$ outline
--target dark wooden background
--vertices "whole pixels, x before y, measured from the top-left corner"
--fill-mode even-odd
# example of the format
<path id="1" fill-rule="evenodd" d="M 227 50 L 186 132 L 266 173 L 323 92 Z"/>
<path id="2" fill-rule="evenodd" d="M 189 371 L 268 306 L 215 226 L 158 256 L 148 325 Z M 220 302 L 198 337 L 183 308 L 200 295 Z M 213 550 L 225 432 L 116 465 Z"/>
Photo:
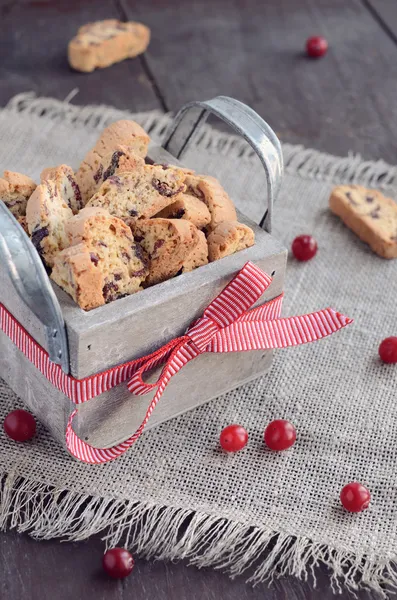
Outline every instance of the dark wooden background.
<path id="1" fill-rule="evenodd" d="M 344 156 L 350 150 L 372 159 L 381 158 L 393 164 L 397 161 L 397 0 L 149 0 L 138 2 L 131 0 L 0 0 L 0 105 L 5 105 L 14 94 L 32 90 L 38 94 L 64 99 L 75 87 L 80 91 L 73 101 L 78 104 L 103 103 L 134 111 L 150 110 L 175 111 L 186 101 L 213 97 L 218 94 L 231 95 L 249 104 L 272 125 L 283 141 L 301 144 Z M 211 570 L 198 571 L 185 565 L 138 561 L 133 575 L 124 582 L 112 582 L 102 574 L 100 564 L 103 545 L 98 537 L 77 545 L 53 541 L 37 543 L 22 535 L 3 533 L 0 537 L 0 600 L 38 599 L 133 600 L 259 600 L 332 599 L 332 594 L 325 568 L 318 570 L 317 588 L 289 577 L 279 581 L 269 588 L 262 586 L 252 589 L 241 579 L 232 581 L 226 576 Z M 79 26 L 93 20 L 112 17 L 142 21 L 152 29 L 152 39 L 148 52 L 143 56 L 88 75 L 70 71 L 66 57 L 66 45 Z M 307 59 L 303 51 L 306 37 L 322 34 L 329 40 L 330 50 L 326 57 L 317 61 Z M 362 592 L 358 598 L 368 600 L 375 596 Z"/>

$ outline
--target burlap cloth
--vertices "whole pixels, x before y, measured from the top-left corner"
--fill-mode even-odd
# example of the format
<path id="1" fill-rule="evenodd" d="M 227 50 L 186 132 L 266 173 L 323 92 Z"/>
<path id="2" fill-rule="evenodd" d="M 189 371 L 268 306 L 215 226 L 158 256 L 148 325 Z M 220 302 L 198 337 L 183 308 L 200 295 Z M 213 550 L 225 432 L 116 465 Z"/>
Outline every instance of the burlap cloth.
<path id="1" fill-rule="evenodd" d="M 331 305 L 355 319 L 354 325 L 328 339 L 296 349 L 277 351 L 271 374 L 147 432 L 125 456 L 111 464 L 95 467 L 76 463 L 40 426 L 35 440 L 23 445 L 10 442 L 0 428 L 2 488 L 0 514 L 1 527 L 16 527 L 40 539 L 56 537 L 78 540 L 103 531 L 109 544 L 124 543 L 144 557 L 189 558 L 195 565 L 221 567 L 233 575 L 245 572 L 254 583 L 288 572 L 303 578 L 317 562 L 328 564 L 334 586 L 367 586 L 382 593 L 397 584 L 396 554 L 397 550 L 397 369 L 380 363 L 376 351 L 381 338 L 397 333 L 397 261 L 386 261 L 376 257 L 327 210 L 327 199 L 333 183 L 356 182 L 375 187 L 393 187 L 397 170 L 381 162 L 361 162 L 360 157 L 337 158 L 299 147 L 284 145 L 286 175 L 276 207 L 274 235 L 288 246 L 297 233 L 310 232 L 319 240 L 318 257 L 305 264 L 289 260 L 285 293 L 284 315 L 303 313 Z M 73 107 L 61 102 L 24 95 L 13 100 L 0 114 L 0 167 L 23 172 L 37 179 L 41 168 L 63 162 L 76 166 L 104 125 L 126 114 L 104 107 Z M 241 140 L 208 130 L 186 162 L 199 170 L 217 175 L 227 186 L 239 186 L 240 192 L 233 194 L 240 209 L 255 219 L 262 214 L 265 191 L 264 178 L 257 160 Z M 298 438 L 293 450 L 276 454 L 265 450 L 262 442 L 264 426 L 273 418 L 287 418 L 297 426 Z M 372 490 L 371 508 L 358 516 L 342 511 L 338 498 L 342 485 L 357 479 Z M 245 450 L 235 455 L 225 455 L 217 449 L 219 430 L 234 421 L 245 425 L 251 438 Z M 160 138 L 169 118 L 155 113 L 132 115 L 156 138 Z M 23 405 L 6 385 L 0 383 L 0 421 L 10 410 Z"/>

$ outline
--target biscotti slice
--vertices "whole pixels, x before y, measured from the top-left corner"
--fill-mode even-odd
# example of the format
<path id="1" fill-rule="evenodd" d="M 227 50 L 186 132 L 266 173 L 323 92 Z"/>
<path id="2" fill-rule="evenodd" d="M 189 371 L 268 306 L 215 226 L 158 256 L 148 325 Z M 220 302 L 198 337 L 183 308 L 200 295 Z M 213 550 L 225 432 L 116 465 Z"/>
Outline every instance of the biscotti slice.
<path id="1" fill-rule="evenodd" d="M 16 218 L 25 216 L 27 201 L 36 188 L 36 183 L 29 177 L 20 173 L 5 170 L 2 178 L 0 178 L 0 198 L 11 212 Z"/>
<path id="2" fill-rule="evenodd" d="M 48 179 L 54 181 L 56 186 L 59 190 L 60 195 L 61 195 L 75 215 L 83 206 L 82 197 L 80 189 L 75 177 L 74 170 L 69 166 L 64 164 L 59 166 L 46 168 L 41 172 L 40 177 L 41 183 L 45 183 Z"/>
<path id="3" fill-rule="evenodd" d="M 176 275 L 183 267 L 185 261 L 197 244 L 199 231 L 193 224 L 187 221 L 181 220 L 158 218 L 144 219 L 131 223 L 131 226 L 134 238 L 143 248 L 149 257 L 149 274 L 145 282 L 145 286 L 152 285 L 166 280 Z"/>
<path id="4" fill-rule="evenodd" d="M 181 273 L 189 272 L 201 266 L 208 264 L 208 247 L 207 240 L 204 233 L 202 231 L 198 231 L 198 237 L 197 241 L 195 245 L 187 257 L 184 261 L 182 266 Z"/>
<path id="5" fill-rule="evenodd" d="M 191 174 L 186 174 L 186 193 L 191 195 L 204 202 L 207 206 L 211 215 L 211 221 L 206 227 L 207 232 L 214 230 L 219 223 L 227 221 L 237 221 L 237 216 L 236 211 L 232 201 L 227 193 L 216 178 L 210 176 L 206 176 Z"/>
<path id="6" fill-rule="evenodd" d="M 66 229 L 71 246 L 56 256 L 51 277 L 61 287 L 74 298 L 81 308 L 88 310 L 141 290 L 141 284 L 149 273 L 148 260 L 140 245 L 135 242 L 130 229 L 124 222 L 101 209 L 85 208 L 80 213 L 69 220 Z"/>
<path id="7" fill-rule="evenodd" d="M 52 267 L 54 260 L 56 254 L 68 246 L 68 242 L 65 230 L 65 224 L 74 215 L 63 195 L 63 190 L 54 179 L 48 179 L 43 183 L 38 185 L 28 201 L 26 212 L 27 223 L 32 242 L 47 266 Z"/>
<path id="8" fill-rule="evenodd" d="M 150 29 L 141 23 L 133 22 L 121 22 L 115 19 L 110 19 L 87 24 L 80 28 L 77 35 L 69 42 L 68 51 L 69 64 L 76 70 L 84 72 L 91 72 L 96 68 L 104 68 L 122 60 L 135 57 L 144 52 L 150 42 Z"/>
<path id="9" fill-rule="evenodd" d="M 145 162 L 143 158 L 135 153 L 135 148 L 121 145 L 117 145 L 114 150 L 102 157 L 93 149 L 87 156 L 84 163 L 81 166 L 78 172 L 79 185 L 83 196 L 89 200 L 99 189 L 103 182 L 113 175 L 125 172 L 132 172 L 143 168 Z"/>
<path id="10" fill-rule="evenodd" d="M 185 190 L 184 180 L 186 175 L 180 169 L 151 165 L 144 165 L 143 169 L 111 176 L 104 182 L 97 193 L 92 197 L 86 206 L 95 206 L 107 209 L 113 215 L 123 219 L 130 219 L 148 218 L 158 213 L 169 204 L 176 200 L 176 196 Z"/>
<path id="11" fill-rule="evenodd" d="M 150 138 L 142 128 L 136 122 L 127 120 L 121 120 L 111 124 L 104 130 L 93 148 L 87 153 L 80 166 L 76 174 L 76 178 L 81 190 L 84 205 L 97 190 L 99 185 L 103 182 L 102 176 L 104 171 L 108 168 L 109 162 L 109 156 L 121 149 L 127 148 L 130 155 L 136 155 L 142 158 L 146 156 Z"/>
<path id="12" fill-rule="evenodd" d="M 397 258 L 397 203 L 391 199 L 386 197 L 379 191 L 356 185 L 343 185 L 333 188 L 329 200 L 329 205 L 332 212 L 339 216 L 346 226 L 350 228 L 362 241 L 366 242 L 375 253 L 384 258 Z"/>
<path id="13" fill-rule="evenodd" d="M 211 222 L 211 215 L 207 206 L 203 201 L 191 195 L 185 194 L 179 194 L 178 199 L 174 202 L 162 210 L 157 216 L 163 218 L 175 218 L 177 219 L 181 218 L 192 222 L 198 229 L 202 229 Z"/>
<path id="14" fill-rule="evenodd" d="M 209 261 L 212 262 L 254 245 L 255 241 L 255 235 L 251 228 L 236 221 L 221 223 L 211 232 L 207 239 L 208 245 Z"/>

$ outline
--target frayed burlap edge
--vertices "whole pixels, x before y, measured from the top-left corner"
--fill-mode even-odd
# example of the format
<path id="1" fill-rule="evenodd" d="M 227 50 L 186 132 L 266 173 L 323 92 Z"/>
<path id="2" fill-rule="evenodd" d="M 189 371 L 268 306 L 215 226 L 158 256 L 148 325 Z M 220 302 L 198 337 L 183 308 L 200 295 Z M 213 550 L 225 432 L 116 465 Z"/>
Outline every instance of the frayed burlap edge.
<path id="1" fill-rule="evenodd" d="M 0 529 L 14 528 L 19 532 L 25 532 L 37 539 L 59 538 L 72 541 L 83 540 L 95 534 L 102 534 L 108 547 L 122 544 L 145 558 L 176 560 L 185 559 L 197 567 L 210 566 L 227 572 L 231 577 L 246 574 L 250 583 L 255 584 L 272 580 L 281 576 L 292 575 L 304 580 L 311 576 L 315 584 L 315 567 L 321 564 L 328 566 L 333 591 L 340 594 L 344 586 L 354 593 L 362 588 L 374 591 L 384 598 L 397 587 L 397 566 L 394 560 L 385 557 L 353 553 L 343 548 L 332 548 L 320 542 L 269 529 L 265 526 L 256 527 L 192 510 L 141 502 L 120 500 L 110 497 L 93 497 L 65 489 L 57 489 L 40 482 L 27 480 L 15 473 L 0 474 Z M 304 178 L 341 183 L 359 183 L 368 187 L 391 187 L 396 184 L 397 168 L 382 161 L 363 161 L 358 154 L 340 158 L 298 145 L 283 144 L 286 173 Z M 172 117 L 156 111 L 133 114 L 106 106 L 78 106 L 69 104 L 76 92 L 72 92 L 65 101 L 38 97 L 33 93 L 20 94 L 11 99 L 4 111 L 30 114 L 52 120 L 99 130 L 114 120 L 130 117 L 140 123 L 155 140 L 160 141 Z M 206 126 L 196 144 L 201 148 L 221 154 L 249 160 L 253 155 L 252 149 L 240 138 L 217 131 Z"/>

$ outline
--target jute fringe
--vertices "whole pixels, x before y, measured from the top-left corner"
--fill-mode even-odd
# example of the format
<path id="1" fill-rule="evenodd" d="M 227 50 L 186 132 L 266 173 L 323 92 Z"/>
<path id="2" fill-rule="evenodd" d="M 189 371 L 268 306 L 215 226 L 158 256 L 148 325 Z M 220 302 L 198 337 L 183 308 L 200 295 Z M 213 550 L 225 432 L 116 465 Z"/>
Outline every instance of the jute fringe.
<path id="1" fill-rule="evenodd" d="M 102 534 L 107 547 L 123 546 L 131 549 L 143 558 L 165 560 L 187 560 L 189 564 L 198 567 L 211 567 L 228 573 L 232 578 L 244 574 L 248 575 L 247 581 L 254 585 L 290 575 L 306 581 L 311 577 L 316 582 L 315 567 L 322 563 L 330 569 L 331 585 L 334 593 L 342 593 L 344 587 L 353 593 L 361 589 L 366 589 L 377 592 L 381 598 L 388 598 L 388 592 L 397 587 L 397 568 L 395 564 L 378 556 L 354 555 L 344 549 L 333 549 L 322 543 L 261 527 L 256 527 L 187 509 L 110 498 L 85 496 L 69 490 L 58 490 L 46 484 L 27 480 L 13 473 L 1 476 L 0 499 L 0 529 L 12 528 L 30 535 L 37 540 L 59 538 L 69 541 L 80 541 L 96 534 Z"/>
<path id="2" fill-rule="evenodd" d="M 337 157 L 298 145 L 284 144 L 283 149 L 285 168 L 287 173 L 305 178 L 344 183 L 359 183 L 368 187 L 387 188 L 397 184 L 397 167 L 388 164 L 382 160 L 374 161 L 363 161 L 359 154 L 350 154 L 346 157 Z M 88 105 L 83 107 L 70 104 L 70 100 L 77 94 L 77 90 L 73 90 L 64 102 L 51 98 L 37 98 L 33 92 L 20 94 L 11 99 L 5 109 L 14 112 L 21 112 L 71 124 L 101 130 L 114 120 L 125 118 L 129 116 L 141 124 L 156 141 L 161 141 L 170 122 L 172 116 L 158 111 L 139 113 L 131 113 L 102 105 Z M 209 151 L 242 159 L 251 159 L 254 155 L 252 148 L 242 139 L 206 126 L 197 142 L 199 147 Z"/>
<path id="3" fill-rule="evenodd" d="M 245 574 L 253 585 L 287 575 L 293 575 L 304 580 L 311 576 L 315 582 L 315 566 L 325 564 L 330 570 L 332 587 L 335 593 L 342 593 L 343 586 L 353 592 L 365 588 L 376 592 L 385 599 L 389 592 L 397 587 L 397 567 L 391 558 L 353 554 L 344 548 L 331 548 L 323 543 L 268 529 L 265 525 L 257 527 L 195 511 L 150 503 L 87 496 L 65 489 L 56 489 L 46 484 L 25 479 L 15 473 L 5 473 L 0 476 L 0 529 L 14 528 L 19 532 L 26 532 L 38 540 L 56 538 L 76 541 L 85 539 L 95 534 L 102 534 L 108 547 L 122 544 L 143 557 L 172 560 L 185 559 L 197 567 L 209 566 L 228 572 L 232 577 Z M 357 182 L 370 187 L 390 187 L 396 183 L 397 168 L 382 161 L 363 162 L 359 155 L 339 158 L 300 146 L 283 144 L 286 171 L 301 177 L 343 183 Z M 72 91 L 65 102 L 47 98 L 38 98 L 32 93 L 20 94 L 11 100 L 5 110 L 49 118 L 53 120 L 100 130 L 112 121 L 127 117 L 130 113 L 103 106 L 89 106 L 81 107 L 69 104 L 76 91 Z M 198 144 L 202 148 L 244 160 L 252 157 L 253 151 L 242 139 L 205 127 Z M 143 126 L 154 139 L 161 141 L 171 117 L 155 111 L 130 115 Z"/>

